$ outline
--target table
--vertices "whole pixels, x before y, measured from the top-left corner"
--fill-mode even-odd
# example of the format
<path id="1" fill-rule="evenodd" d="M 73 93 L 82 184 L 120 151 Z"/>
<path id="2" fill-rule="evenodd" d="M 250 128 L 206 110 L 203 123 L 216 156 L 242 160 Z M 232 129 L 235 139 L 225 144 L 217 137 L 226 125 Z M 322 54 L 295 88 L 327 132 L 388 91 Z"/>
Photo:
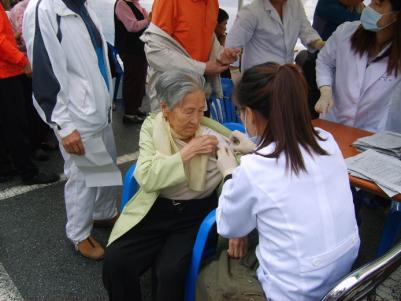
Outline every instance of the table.
<path id="1" fill-rule="evenodd" d="M 344 157 L 345 158 L 351 157 L 356 155 L 360 152 L 354 148 L 352 144 L 356 139 L 374 134 L 371 132 L 356 128 L 351 127 L 321 119 L 313 119 L 312 124 L 316 127 L 321 128 L 331 133 L 339 146 L 341 150 Z M 373 193 L 384 197 L 388 197 L 376 184 L 370 181 L 366 180 L 353 176 L 349 176 L 351 185 L 362 189 L 367 190 Z M 390 199 L 396 201 L 401 202 L 401 194 L 398 194 Z"/>
<path id="2" fill-rule="evenodd" d="M 331 133 L 342 151 L 344 158 L 347 158 L 358 154 L 359 152 L 351 145 L 356 139 L 367 136 L 372 135 L 373 133 L 363 130 L 343 125 L 320 119 L 313 119 L 312 124 L 316 127 L 321 128 Z M 391 208 L 387 215 L 380 243 L 377 250 L 377 256 L 379 257 L 386 253 L 395 243 L 401 229 L 401 193 L 391 198 L 393 200 Z M 349 176 L 351 185 L 371 192 L 381 196 L 388 197 L 376 184 L 370 181 L 359 178 L 353 176 Z"/>

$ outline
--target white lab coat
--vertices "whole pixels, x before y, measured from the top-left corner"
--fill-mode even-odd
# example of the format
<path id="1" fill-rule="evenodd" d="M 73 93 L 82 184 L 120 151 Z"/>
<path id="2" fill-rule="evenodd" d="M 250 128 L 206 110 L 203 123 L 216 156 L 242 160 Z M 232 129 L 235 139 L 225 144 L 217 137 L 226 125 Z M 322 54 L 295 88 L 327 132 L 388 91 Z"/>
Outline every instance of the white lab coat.
<path id="1" fill-rule="evenodd" d="M 89 137 L 105 128 L 111 121 L 111 104 L 113 91 L 107 52 L 107 45 L 102 34 L 102 29 L 94 13 L 86 3 L 88 13 L 102 36 L 103 46 L 103 53 L 108 72 L 109 90 L 98 68 L 98 60 L 86 26 L 79 16 L 68 8 L 61 0 L 42 0 L 38 8 L 38 21 L 35 17 L 37 1 L 31 0 L 25 12 L 23 23 L 23 34 L 27 47 L 27 53 L 30 61 L 33 66 L 34 88 L 34 104 L 42 118 L 55 129 L 58 135 L 63 138 L 72 133 L 75 129 L 79 131 L 82 137 Z M 34 81 L 46 87 L 41 89 L 36 89 Z M 47 68 L 36 69 L 35 65 L 47 65 Z M 46 51 L 51 64 L 46 63 Z M 38 96 L 43 100 L 40 104 L 37 100 Z M 43 62 L 35 62 L 35 60 L 43 60 Z M 34 48 L 39 50 L 34 54 Z M 59 23 L 56 16 L 60 16 Z M 39 91 L 43 92 L 38 95 Z"/>
<path id="2" fill-rule="evenodd" d="M 334 106 L 329 113 L 322 117 L 322 118 L 350 126 L 376 132 L 384 129 L 387 121 L 390 103 L 397 84 L 401 83 L 401 76 L 387 75 L 387 68 L 388 57 L 383 58 L 377 62 L 373 62 L 368 65 L 368 57 L 366 53 L 362 57 L 352 51 L 350 40 L 353 34 L 360 25 L 359 21 L 343 23 L 327 41 L 325 46 L 319 53 L 316 66 L 316 74 L 318 86 L 328 85 L 333 87 L 333 94 Z"/>
<path id="3" fill-rule="evenodd" d="M 283 21 L 280 17 L 269 0 L 255 0 L 250 4 L 242 8 L 239 12 L 233 26 L 229 32 L 226 41 L 226 47 L 236 47 L 243 48 L 244 52 L 242 59 L 242 70 L 244 71 L 255 65 L 267 62 L 275 62 L 279 64 L 293 63 L 294 59 L 294 50 L 298 37 L 306 48 L 313 41 L 320 39 L 319 35 L 312 27 L 306 16 L 302 2 L 298 0 L 285 1 L 283 8 Z"/>
<path id="4" fill-rule="evenodd" d="M 360 243 L 346 166 L 340 150 L 330 133 L 318 129 L 324 141 L 319 141 L 320 146 L 329 153 L 329 156 L 310 156 L 304 149 L 302 151 L 307 173 L 302 172 L 297 176 L 286 171 L 286 161 L 283 153 L 277 160 L 254 154 L 246 155 L 241 158 L 241 165 L 234 170 L 232 179 L 225 182 L 219 201 L 216 217 L 218 234 L 231 238 L 244 236 L 256 228 L 259 235 L 259 243 L 256 252 L 260 265 L 256 273 L 266 295 L 271 300 L 292 300 L 296 301 L 311 300 L 318 300 L 328 292 L 336 282 L 349 272 L 358 252 Z M 275 146 L 272 144 L 259 151 L 263 154 L 271 154 Z"/>

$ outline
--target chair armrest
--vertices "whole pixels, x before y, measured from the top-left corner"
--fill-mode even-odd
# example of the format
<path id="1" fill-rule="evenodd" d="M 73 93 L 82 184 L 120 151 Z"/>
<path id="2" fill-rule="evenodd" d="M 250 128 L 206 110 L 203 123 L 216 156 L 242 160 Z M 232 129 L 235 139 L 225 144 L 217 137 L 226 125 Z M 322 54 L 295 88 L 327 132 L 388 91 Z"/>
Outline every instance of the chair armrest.
<path id="1" fill-rule="evenodd" d="M 136 163 L 133 163 L 126 173 L 124 177 L 124 179 L 122 195 L 120 206 L 120 212 L 122 212 L 125 206 L 132 197 L 136 192 L 137 191 L 139 186 L 134 177 L 135 167 L 136 169 Z"/>
<path id="2" fill-rule="evenodd" d="M 214 209 L 206 216 L 201 225 L 198 231 L 197 235 L 193 249 L 192 259 L 187 277 L 186 289 L 185 294 L 185 301 L 195 301 L 195 296 L 196 282 L 200 267 L 202 259 L 203 252 L 211 229 L 215 224 L 216 220 L 216 209 Z"/>

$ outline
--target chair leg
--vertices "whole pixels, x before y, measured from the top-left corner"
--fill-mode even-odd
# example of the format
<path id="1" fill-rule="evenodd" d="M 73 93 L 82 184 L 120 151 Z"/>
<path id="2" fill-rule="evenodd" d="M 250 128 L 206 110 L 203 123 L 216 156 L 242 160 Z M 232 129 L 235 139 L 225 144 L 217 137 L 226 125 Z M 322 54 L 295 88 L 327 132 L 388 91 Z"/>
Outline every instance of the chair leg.
<path id="1" fill-rule="evenodd" d="M 117 75 L 115 81 L 114 93 L 113 98 L 113 102 L 115 102 L 117 98 L 118 94 L 119 87 L 122 75 L 121 77 L 121 75 Z"/>
<path id="2" fill-rule="evenodd" d="M 394 244 L 401 229 L 401 203 L 393 201 L 391 205 L 390 211 L 387 215 L 384 228 L 382 235 L 381 241 L 377 251 L 377 257 L 381 256 L 391 248 Z"/>

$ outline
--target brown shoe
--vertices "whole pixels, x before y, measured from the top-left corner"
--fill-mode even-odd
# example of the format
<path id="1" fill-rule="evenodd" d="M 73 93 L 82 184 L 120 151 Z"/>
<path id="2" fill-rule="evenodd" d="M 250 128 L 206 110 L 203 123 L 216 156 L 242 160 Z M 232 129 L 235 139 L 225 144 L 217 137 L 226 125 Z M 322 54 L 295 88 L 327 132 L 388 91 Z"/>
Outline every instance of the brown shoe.
<path id="1" fill-rule="evenodd" d="M 93 237 L 89 236 L 88 238 L 78 243 L 77 248 L 78 251 L 85 257 L 95 260 L 99 260 L 103 259 L 104 255 L 104 250 L 103 248 Z"/>
<path id="2" fill-rule="evenodd" d="M 94 227 L 103 228 L 109 228 L 113 227 L 119 216 L 119 212 L 116 216 L 110 219 L 99 220 L 95 220 L 93 221 L 93 225 Z"/>

